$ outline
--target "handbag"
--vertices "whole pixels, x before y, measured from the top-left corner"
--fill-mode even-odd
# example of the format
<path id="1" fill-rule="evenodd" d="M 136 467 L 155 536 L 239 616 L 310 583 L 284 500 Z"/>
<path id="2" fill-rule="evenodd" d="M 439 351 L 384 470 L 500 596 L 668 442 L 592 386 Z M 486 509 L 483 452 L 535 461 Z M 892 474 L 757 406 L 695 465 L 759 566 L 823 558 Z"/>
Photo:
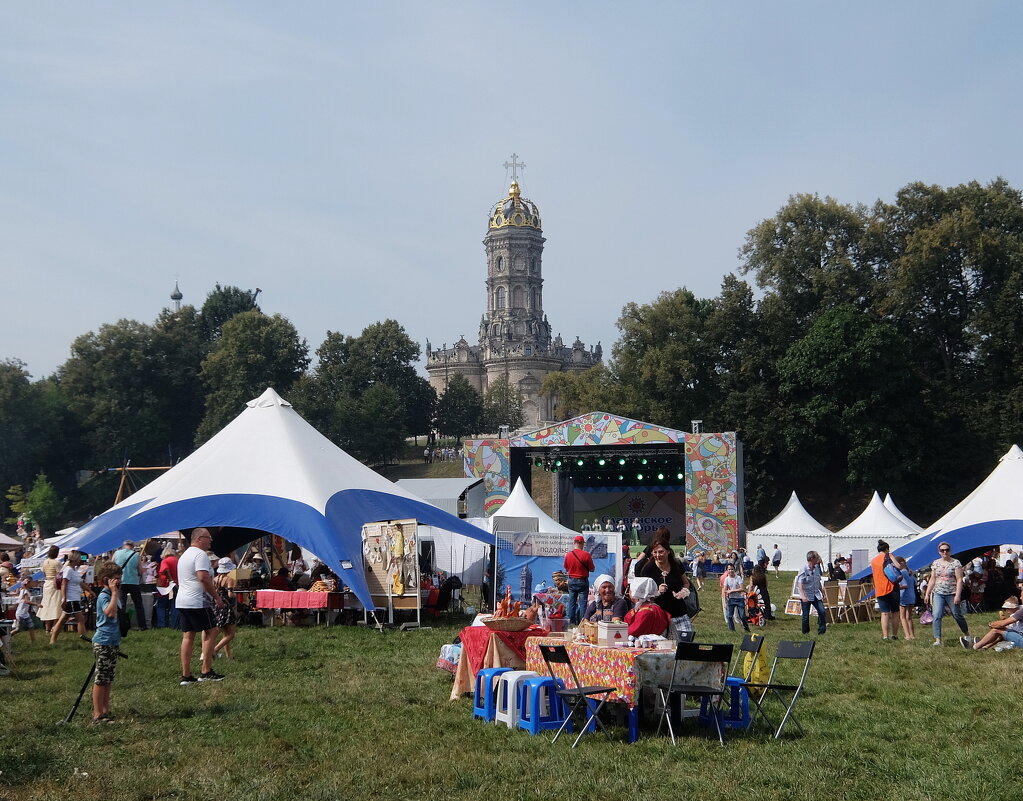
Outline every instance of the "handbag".
<path id="1" fill-rule="evenodd" d="M 928 624 L 933 623 L 933 618 L 934 620 L 932 609 L 930 604 L 926 604 L 924 611 L 920 614 L 920 623 L 925 625 Z"/>
<path id="2" fill-rule="evenodd" d="M 699 601 L 699 597 L 696 588 L 690 585 L 689 590 L 689 594 L 684 600 L 686 612 L 690 619 L 692 619 L 702 611 Z"/>

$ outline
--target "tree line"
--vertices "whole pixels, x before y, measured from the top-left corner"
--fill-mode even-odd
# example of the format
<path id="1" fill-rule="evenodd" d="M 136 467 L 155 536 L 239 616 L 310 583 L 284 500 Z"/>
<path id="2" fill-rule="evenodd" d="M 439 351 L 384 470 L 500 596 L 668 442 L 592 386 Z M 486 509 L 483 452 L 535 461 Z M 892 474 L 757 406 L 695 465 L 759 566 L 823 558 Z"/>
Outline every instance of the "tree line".
<path id="1" fill-rule="evenodd" d="M 745 444 L 745 489 L 749 523 L 756 526 L 778 511 L 791 490 L 798 490 L 812 511 L 827 522 L 844 523 L 860 510 L 870 490 L 891 492 L 907 514 L 926 524 L 951 507 L 984 476 L 1010 444 L 1023 441 L 1023 204 L 1020 193 L 1001 178 L 985 185 L 974 182 L 947 188 L 915 183 L 900 190 L 893 201 L 856 206 L 818 195 L 793 195 L 775 216 L 750 229 L 740 250 L 741 269 L 724 277 L 718 296 L 700 299 L 684 287 L 663 292 L 651 303 L 627 303 L 618 322 L 620 335 L 607 362 L 583 373 L 547 375 L 542 391 L 556 397 L 559 419 L 598 409 L 683 429 L 699 418 L 705 430 L 736 430 Z M 76 473 L 122 465 L 173 464 L 233 419 L 249 400 L 271 385 L 327 437 L 370 465 L 398 456 L 408 438 L 436 432 L 456 438 L 522 425 L 521 400 L 515 390 L 498 380 L 483 398 L 461 377 L 453 378 L 440 398 L 416 369 L 421 351 L 395 319 L 374 323 L 355 336 L 330 331 L 314 354 L 286 317 L 263 314 L 250 291 L 216 285 L 199 309 L 165 310 L 151 325 L 125 319 L 76 338 L 69 359 L 50 377 L 34 381 L 16 358 L 0 362 L 0 487 L 11 487 L 7 511 L 25 508 L 30 493 L 52 508 L 54 492 L 73 501 L 68 515 L 99 511 L 110 502 L 77 486 Z"/>
<path id="2" fill-rule="evenodd" d="M 543 389 L 559 397 L 559 418 L 598 408 L 687 430 L 692 419 L 702 419 L 704 430 L 735 430 L 744 442 L 746 503 L 750 525 L 760 525 L 779 511 L 790 491 L 798 490 L 812 511 L 829 522 L 844 523 L 860 511 L 871 490 L 891 492 L 905 512 L 925 526 L 956 504 L 990 471 L 1011 444 L 1023 441 L 1023 211 L 1020 192 L 1000 178 L 986 185 L 972 182 L 948 188 L 913 182 L 899 191 L 892 203 L 879 201 L 869 207 L 806 194 L 792 196 L 776 215 L 750 229 L 740 250 L 741 270 L 724 278 L 718 296 L 703 300 L 684 288 L 665 292 L 648 304 L 627 303 L 618 322 L 620 336 L 607 363 L 583 374 L 549 374 Z"/>
<path id="3" fill-rule="evenodd" d="M 79 478 L 125 465 L 173 465 L 220 430 L 245 408 L 245 403 L 272 386 L 326 437 L 369 465 L 385 463 L 403 452 L 407 438 L 439 434 L 455 437 L 498 430 L 501 424 L 521 425 L 521 402 L 505 383 L 492 386 L 484 399 L 465 382 L 454 382 L 440 398 L 416 369 L 421 351 L 395 319 L 371 324 L 356 336 L 329 331 L 312 360 L 307 342 L 284 316 L 263 314 L 251 291 L 217 284 L 201 306 L 163 311 L 152 325 L 125 319 L 80 336 L 72 343 L 70 358 L 50 377 L 33 382 L 25 364 L 13 358 L 0 362 L 0 487 L 7 488 L 3 519 L 9 524 L 26 515 L 46 532 L 106 508 L 112 500 L 108 481 L 82 485 Z"/>

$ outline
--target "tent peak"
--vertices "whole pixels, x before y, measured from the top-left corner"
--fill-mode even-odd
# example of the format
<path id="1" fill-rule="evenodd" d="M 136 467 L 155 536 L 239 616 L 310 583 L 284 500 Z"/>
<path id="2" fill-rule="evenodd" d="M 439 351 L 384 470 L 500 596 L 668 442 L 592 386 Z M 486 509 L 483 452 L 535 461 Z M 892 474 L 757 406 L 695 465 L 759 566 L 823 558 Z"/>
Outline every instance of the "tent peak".
<path id="1" fill-rule="evenodd" d="M 291 407 L 291 404 L 279 396 L 272 387 L 268 387 L 261 396 L 248 402 L 246 407 L 253 408 L 286 407 Z"/>
<path id="2" fill-rule="evenodd" d="M 1017 444 L 1013 444 L 1009 450 L 999 461 L 1014 460 L 1023 460 L 1023 452 Z"/>

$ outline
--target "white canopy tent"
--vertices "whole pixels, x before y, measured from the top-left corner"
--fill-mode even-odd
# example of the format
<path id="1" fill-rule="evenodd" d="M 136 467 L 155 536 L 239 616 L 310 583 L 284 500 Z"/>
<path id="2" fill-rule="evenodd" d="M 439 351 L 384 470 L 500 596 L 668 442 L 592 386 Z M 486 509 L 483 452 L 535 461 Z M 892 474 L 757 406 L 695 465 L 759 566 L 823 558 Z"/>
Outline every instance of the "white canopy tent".
<path id="1" fill-rule="evenodd" d="M 531 518 L 536 520 L 537 532 L 541 533 L 564 534 L 575 535 L 577 532 L 559 523 L 544 512 L 535 502 L 526 490 L 522 480 L 517 480 L 507 500 L 491 517 L 493 530 L 499 530 L 498 522 L 503 518 Z"/>
<path id="2" fill-rule="evenodd" d="M 884 506 L 899 520 L 909 526 L 917 533 L 921 532 L 922 528 L 904 514 L 901 511 L 895 503 L 890 493 L 885 495 Z"/>
<path id="3" fill-rule="evenodd" d="M 407 492 L 353 458 L 324 437 L 272 389 L 268 389 L 229 424 L 195 452 L 143 488 L 75 532 L 69 545 L 94 554 L 119 546 L 125 539 L 142 540 L 165 532 L 203 526 L 220 527 L 212 549 L 225 554 L 266 533 L 276 534 L 313 552 L 349 586 L 364 605 L 373 604 L 363 572 L 361 531 L 364 523 L 411 518 L 477 539 L 488 539 L 485 532 Z"/>
<path id="4" fill-rule="evenodd" d="M 807 551 L 816 549 L 824 555 L 830 552 L 830 541 L 834 534 L 810 515 L 802 505 L 794 490 L 787 503 L 780 513 L 765 525 L 747 532 L 747 550 L 753 558 L 757 545 L 762 545 L 770 559 L 774 545 L 778 545 L 782 553 L 781 570 L 798 570 L 804 565 Z"/>

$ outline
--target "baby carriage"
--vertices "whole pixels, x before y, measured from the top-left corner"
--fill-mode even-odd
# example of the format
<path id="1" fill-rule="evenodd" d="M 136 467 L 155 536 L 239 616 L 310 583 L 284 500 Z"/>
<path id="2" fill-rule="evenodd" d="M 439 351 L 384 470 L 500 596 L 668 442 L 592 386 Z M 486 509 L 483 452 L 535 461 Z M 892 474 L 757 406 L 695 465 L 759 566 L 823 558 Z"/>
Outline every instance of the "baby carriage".
<path id="1" fill-rule="evenodd" d="M 751 626 L 764 627 L 766 624 L 766 607 L 761 593 L 758 588 L 755 588 L 746 595 L 747 605 L 747 616 L 748 622 Z"/>

